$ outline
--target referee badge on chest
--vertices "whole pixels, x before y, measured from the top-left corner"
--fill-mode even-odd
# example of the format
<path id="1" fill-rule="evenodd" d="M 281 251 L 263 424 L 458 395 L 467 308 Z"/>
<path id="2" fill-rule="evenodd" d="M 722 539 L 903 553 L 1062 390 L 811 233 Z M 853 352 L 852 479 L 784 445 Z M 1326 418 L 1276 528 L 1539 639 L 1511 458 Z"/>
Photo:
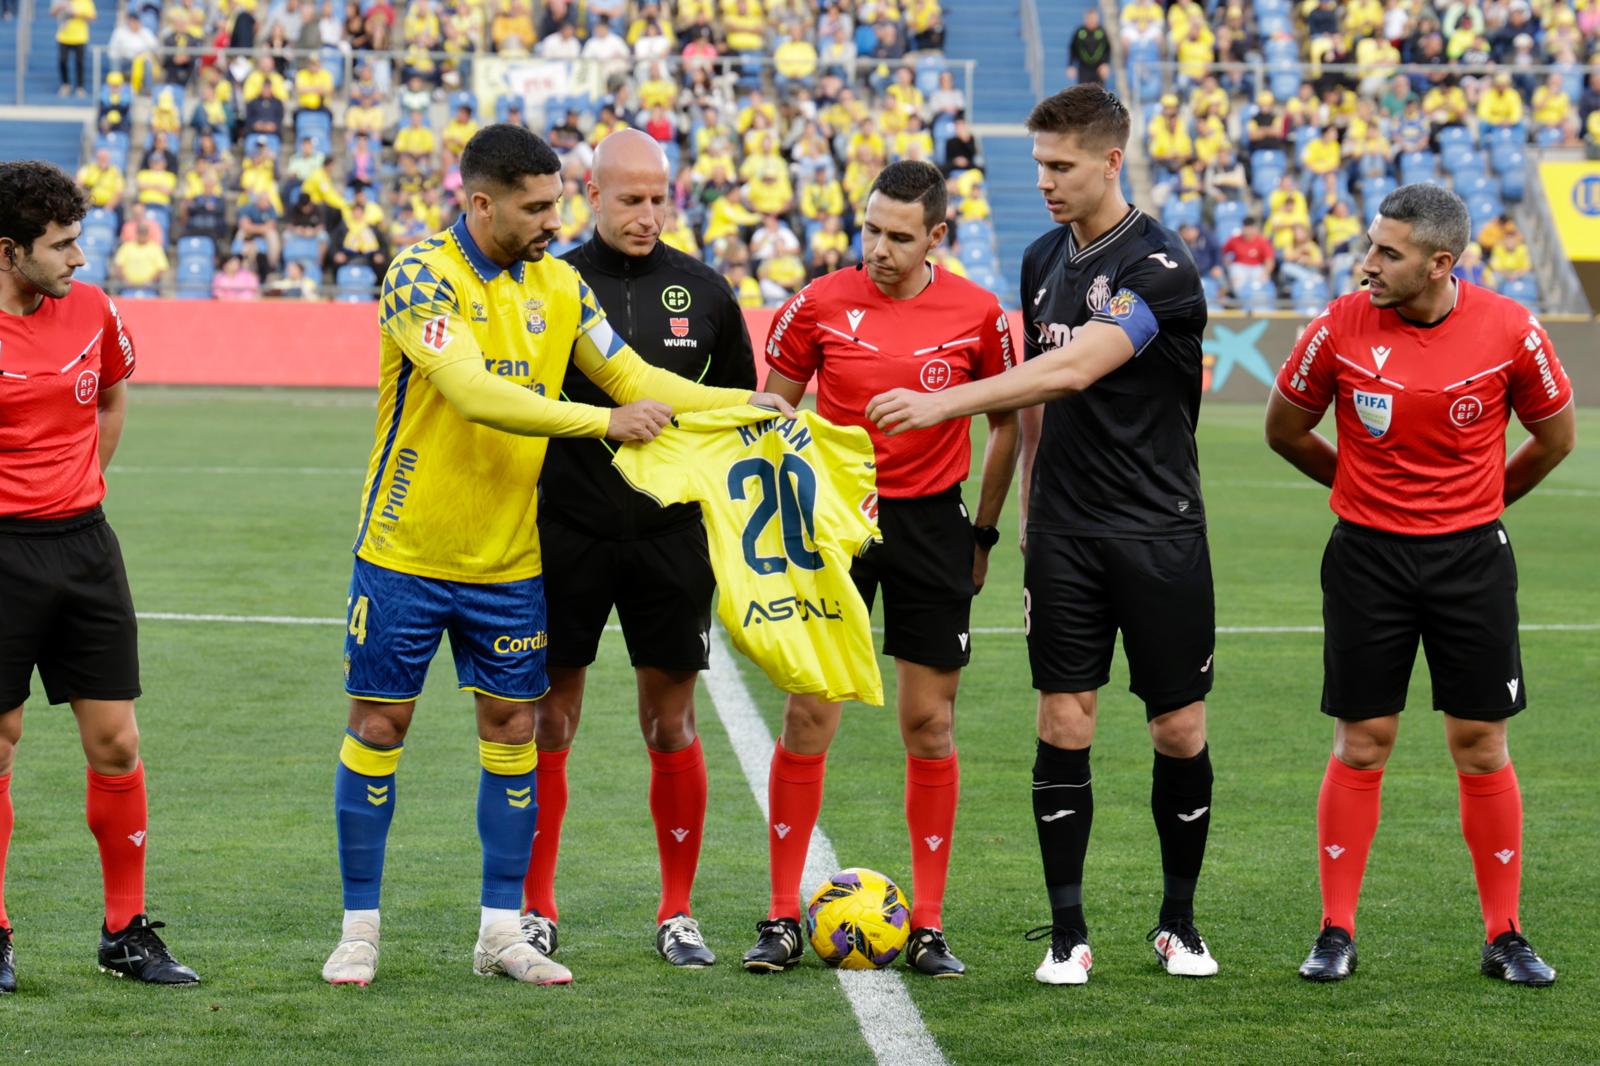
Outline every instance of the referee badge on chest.
<path id="1" fill-rule="evenodd" d="M 546 323 L 542 310 L 543 304 L 541 300 L 531 299 L 524 303 L 526 331 L 533 334 L 542 334 L 546 328 Z"/>
<path id="2" fill-rule="evenodd" d="M 1376 438 L 1384 436 L 1391 424 L 1393 408 L 1393 396 L 1389 394 L 1365 392 L 1354 389 L 1352 396 L 1353 403 L 1359 419 L 1370 435 Z"/>

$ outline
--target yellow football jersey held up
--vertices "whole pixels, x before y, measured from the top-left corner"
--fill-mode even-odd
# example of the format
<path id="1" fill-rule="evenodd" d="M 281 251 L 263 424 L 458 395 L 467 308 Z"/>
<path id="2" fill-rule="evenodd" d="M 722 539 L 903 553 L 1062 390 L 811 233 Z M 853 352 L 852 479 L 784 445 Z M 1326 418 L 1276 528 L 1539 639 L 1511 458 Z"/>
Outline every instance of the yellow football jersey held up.
<path id="1" fill-rule="evenodd" d="M 834 425 L 812 412 L 801 411 L 792 420 L 749 406 L 678 417 L 653 443 L 623 445 L 612 462 L 630 483 L 664 504 L 693 501 L 701 503 L 719 595 L 718 615 L 739 650 L 762 668 L 779 689 L 837 700 L 854 699 L 881 706 L 884 692 L 872 641 L 869 611 L 849 575 L 851 561 L 879 536 L 874 454 L 865 430 Z"/>

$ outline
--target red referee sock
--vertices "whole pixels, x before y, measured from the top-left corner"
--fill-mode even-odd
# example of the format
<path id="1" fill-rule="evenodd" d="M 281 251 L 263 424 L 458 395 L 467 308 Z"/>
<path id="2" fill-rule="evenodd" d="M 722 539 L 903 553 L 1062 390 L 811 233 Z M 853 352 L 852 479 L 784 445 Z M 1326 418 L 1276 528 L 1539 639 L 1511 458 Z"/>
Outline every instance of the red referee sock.
<path id="1" fill-rule="evenodd" d="M 942 905 L 947 878 L 950 850 L 959 793 L 959 765 L 956 751 L 943 758 L 929 759 L 906 755 L 905 808 L 911 843 L 913 874 L 911 928 L 942 928 Z"/>
<path id="2" fill-rule="evenodd" d="M 1379 822 L 1383 770 L 1357 770 L 1330 756 L 1319 796 L 1318 814 L 1319 877 L 1322 897 L 1323 923 L 1341 927 L 1354 935 L 1356 910 L 1371 845 Z"/>
<path id="3" fill-rule="evenodd" d="M 1520 929 L 1518 918 L 1522 856 L 1523 809 L 1519 784 L 1513 766 L 1509 762 L 1499 770 L 1485 774 L 1458 774 L 1462 832 L 1471 854 L 1488 941 L 1511 929 Z"/>
<path id="4" fill-rule="evenodd" d="M 769 919 L 788 917 L 798 921 L 801 917 L 800 884 L 812 832 L 820 812 L 826 766 L 826 752 L 814 755 L 802 755 L 788 752 L 779 740 L 776 745 L 769 776 L 769 834 L 770 896 Z"/>
<path id="5" fill-rule="evenodd" d="M 558 920 L 554 883 L 563 821 L 568 799 L 568 787 L 566 767 L 570 749 L 539 751 L 535 774 L 535 792 L 538 809 L 536 828 L 523 890 L 525 909 L 536 911 L 553 922 Z"/>
<path id="6" fill-rule="evenodd" d="M 707 800 L 706 765 L 700 740 L 697 736 L 689 747 L 675 752 L 648 751 L 651 767 L 649 804 L 655 827 L 662 882 L 662 892 L 657 917 L 658 924 L 677 914 L 690 914 L 690 900 L 699 859 Z"/>
<path id="7" fill-rule="evenodd" d="M 142 761 L 130 774 L 112 776 L 100 774 L 87 767 L 86 820 L 97 841 L 102 865 L 107 930 L 114 933 L 125 929 L 145 908 L 145 872 L 147 817 L 147 797 Z"/>
<path id="8" fill-rule="evenodd" d="M 14 813 L 10 793 L 11 776 L 9 773 L 0 777 L 0 927 L 10 928 L 4 900 L 4 887 L 6 860 L 14 823 Z"/>

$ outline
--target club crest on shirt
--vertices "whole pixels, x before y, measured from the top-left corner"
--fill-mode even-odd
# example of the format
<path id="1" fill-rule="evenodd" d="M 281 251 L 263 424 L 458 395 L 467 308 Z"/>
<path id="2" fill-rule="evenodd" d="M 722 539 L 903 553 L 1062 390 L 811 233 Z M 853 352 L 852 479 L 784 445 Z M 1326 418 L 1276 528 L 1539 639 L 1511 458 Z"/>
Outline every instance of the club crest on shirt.
<path id="1" fill-rule="evenodd" d="M 1093 313 L 1097 314 L 1104 310 L 1111 298 L 1110 278 L 1105 275 L 1097 275 L 1094 280 L 1088 292 L 1086 299 L 1089 310 Z"/>
<path id="2" fill-rule="evenodd" d="M 1106 312 L 1113 318 L 1119 320 L 1126 320 L 1133 314 L 1136 304 L 1136 297 L 1130 292 L 1124 290 L 1111 299 L 1106 306 Z"/>
<path id="3" fill-rule="evenodd" d="M 527 332 L 534 334 L 542 334 L 547 326 L 542 311 L 543 304 L 541 300 L 531 299 L 524 303 L 524 308 L 526 315 L 525 323 Z"/>
<path id="4" fill-rule="evenodd" d="M 1391 426 L 1393 407 L 1393 396 L 1389 394 L 1364 392 L 1360 390 L 1353 390 L 1352 400 L 1359 419 L 1370 435 L 1376 438 L 1384 436 Z"/>

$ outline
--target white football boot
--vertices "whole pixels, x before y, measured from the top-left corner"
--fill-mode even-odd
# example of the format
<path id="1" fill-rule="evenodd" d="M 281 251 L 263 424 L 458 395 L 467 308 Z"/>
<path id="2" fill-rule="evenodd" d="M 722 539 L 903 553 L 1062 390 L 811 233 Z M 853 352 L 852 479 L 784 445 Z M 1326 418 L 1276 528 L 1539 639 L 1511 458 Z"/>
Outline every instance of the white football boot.
<path id="1" fill-rule="evenodd" d="M 377 925 L 366 921 L 354 921 L 344 933 L 341 940 L 326 961 L 322 971 L 323 980 L 334 985 L 352 984 L 365 987 L 374 979 L 379 949 L 379 929 Z"/>
<path id="2" fill-rule="evenodd" d="M 1051 942 L 1044 959 L 1034 973 L 1037 981 L 1051 985 L 1086 985 L 1093 962 L 1092 952 L 1086 938 L 1081 932 L 1046 926 L 1029 933 L 1028 939 L 1035 940 L 1049 934 Z"/>
<path id="3" fill-rule="evenodd" d="M 1186 977 L 1213 977 L 1218 971 L 1218 965 L 1192 921 L 1185 919 L 1164 921 L 1147 936 L 1152 942 L 1156 957 L 1168 974 Z"/>
<path id="4" fill-rule="evenodd" d="M 569 984 L 573 976 L 567 968 L 555 962 L 530 944 L 519 919 L 514 917 L 493 923 L 481 933 L 474 952 L 474 972 L 480 976 L 505 975 L 522 982 L 543 985 Z"/>

